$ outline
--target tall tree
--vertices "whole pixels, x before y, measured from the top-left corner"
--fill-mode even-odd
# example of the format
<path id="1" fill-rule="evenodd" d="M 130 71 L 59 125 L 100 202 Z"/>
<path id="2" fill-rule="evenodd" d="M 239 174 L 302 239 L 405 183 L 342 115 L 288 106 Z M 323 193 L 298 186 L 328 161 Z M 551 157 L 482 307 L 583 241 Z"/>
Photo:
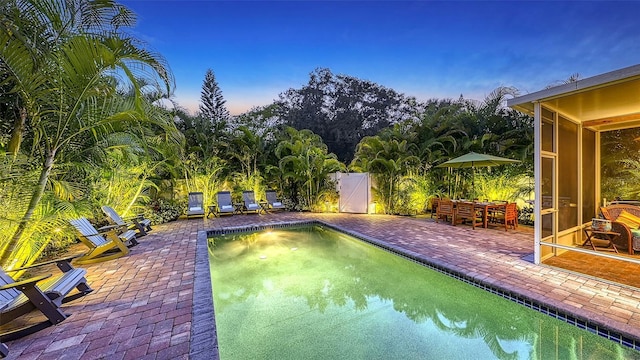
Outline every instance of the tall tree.
<path id="1" fill-rule="evenodd" d="M 205 76 L 201 93 L 201 103 L 199 106 L 200 116 L 207 121 L 210 122 L 213 132 L 216 137 L 226 130 L 230 117 L 230 115 L 225 105 L 226 101 L 223 96 L 220 88 L 216 80 L 214 72 L 210 69 L 208 69 Z"/>
<path id="2" fill-rule="evenodd" d="M 321 136 L 329 151 L 336 154 L 341 161 L 347 162 L 352 159 L 356 146 L 363 137 L 376 135 L 380 130 L 401 121 L 412 118 L 416 111 L 414 99 L 372 82 L 345 75 L 335 75 L 328 69 L 316 69 L 310 76 L 309 83 L 300 89 L 291 89 L 281 94 L 277 102 L 281 118 L 286 124 L 299 130 L 308 129 Z"/>

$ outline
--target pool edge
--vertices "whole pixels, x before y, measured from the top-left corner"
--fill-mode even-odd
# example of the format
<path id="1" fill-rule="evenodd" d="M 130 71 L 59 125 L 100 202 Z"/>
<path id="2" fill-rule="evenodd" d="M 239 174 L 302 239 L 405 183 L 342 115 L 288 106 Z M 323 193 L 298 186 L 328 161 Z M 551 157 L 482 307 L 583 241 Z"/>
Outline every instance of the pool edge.
<path id="1" fill-rule="evenodd" d="M 200 230 L 197 235 L 196 251 L 194 269 L 193 301 L 191 331 L 191 337 L 189 349 L 189 358 L 196 360 L 219 360 L 219 355 L 215 320 L 213 299 L 208 252 L 207 231 Z"/>

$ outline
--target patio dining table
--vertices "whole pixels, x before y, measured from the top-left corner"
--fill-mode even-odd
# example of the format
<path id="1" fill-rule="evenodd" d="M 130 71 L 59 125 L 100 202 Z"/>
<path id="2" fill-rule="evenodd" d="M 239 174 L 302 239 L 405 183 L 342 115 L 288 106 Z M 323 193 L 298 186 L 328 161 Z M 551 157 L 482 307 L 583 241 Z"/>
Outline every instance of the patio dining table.
<path id="1" fill-rule="evenodd" d="M 488 215 L 491 210 L 502 210 L 506 209 L 506 203 L 500 202 L 488 202 L 473 202 L 474 208 L 478 210 L 482 210 L 483 228 L 488 228 L 489 217 Z M 471 203 L 471 201 L 465 200 L 451 200 L 455 208 L 458 203 L 462 202 L 466 202 Z"/>
<path id="2" fill-rule="evenodd" d="M 493 209 L 497 210 L 506 208 L 506 204 L 502 203 L 488 202 L 478 202 L 474 203 L 476 209 L 481 209 L 483 212 L 483 227 L 486 228 L 488 227 L 488 217 L 489 211 Z"/>

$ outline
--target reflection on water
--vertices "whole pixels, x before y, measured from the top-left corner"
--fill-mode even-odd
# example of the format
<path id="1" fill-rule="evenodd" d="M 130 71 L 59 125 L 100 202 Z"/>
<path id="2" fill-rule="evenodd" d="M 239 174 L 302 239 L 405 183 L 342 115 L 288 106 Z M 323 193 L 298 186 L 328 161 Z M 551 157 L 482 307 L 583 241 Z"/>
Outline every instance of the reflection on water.
<path id="1" fill-rule="evenodd" d="M 210 238 L 210 256 L 216 321 L 221 359 L 307 359 L 312 358 L 335 359 L 486 359 L 640 359 L 637 352 L 444 275 L 339 233 L 318 227 L 311 227 Z"/>

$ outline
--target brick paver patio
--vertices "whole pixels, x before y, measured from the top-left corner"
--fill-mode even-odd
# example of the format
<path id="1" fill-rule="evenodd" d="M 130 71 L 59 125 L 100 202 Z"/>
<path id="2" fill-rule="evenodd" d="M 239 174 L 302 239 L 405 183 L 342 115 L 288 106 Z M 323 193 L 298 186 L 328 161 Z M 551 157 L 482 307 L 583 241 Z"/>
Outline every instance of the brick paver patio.
<path id="1" fill-rule="evenodd" d="M 636 340 L 640 339 L 640 288 L 621 285 L 555 268 L 535 265 L 523 258 L 533 252 L 533 234 L 495 229 L 472 229 L 466 226 L 451 226 L 426 219 L 377 215 L 281 213 L 263 215 L 236 215 L 217 219 L 190 219 L 156 226 L 151 234 L 140 239 L 140 243 L 128 256 L 98 264 L 86 265 L 88 282 L 95 291 L 83 298 L 64 305 L 65 311 L 73 315 L 59 325 L 49 327 L 30 336 L 9 342 L 9 359 L 158 359 L 217 358 L 211 316 L 202 316 L 209 307 L 210 290 L 194 269 L 209 266 L 201 261 L 206 258 L 206 244 L 201 243 L 198 251 L 198 231 L 245 225 L 262 225 L 295 220 L 318 220 L 373 238 L 415 254 L 433 263 L 467 275 L 505 290 L 520 294 L 581 318 L 590 319 L 600 326 L 604 325 Z M 195 263 L 200 250 L 200 264 Z"/>

